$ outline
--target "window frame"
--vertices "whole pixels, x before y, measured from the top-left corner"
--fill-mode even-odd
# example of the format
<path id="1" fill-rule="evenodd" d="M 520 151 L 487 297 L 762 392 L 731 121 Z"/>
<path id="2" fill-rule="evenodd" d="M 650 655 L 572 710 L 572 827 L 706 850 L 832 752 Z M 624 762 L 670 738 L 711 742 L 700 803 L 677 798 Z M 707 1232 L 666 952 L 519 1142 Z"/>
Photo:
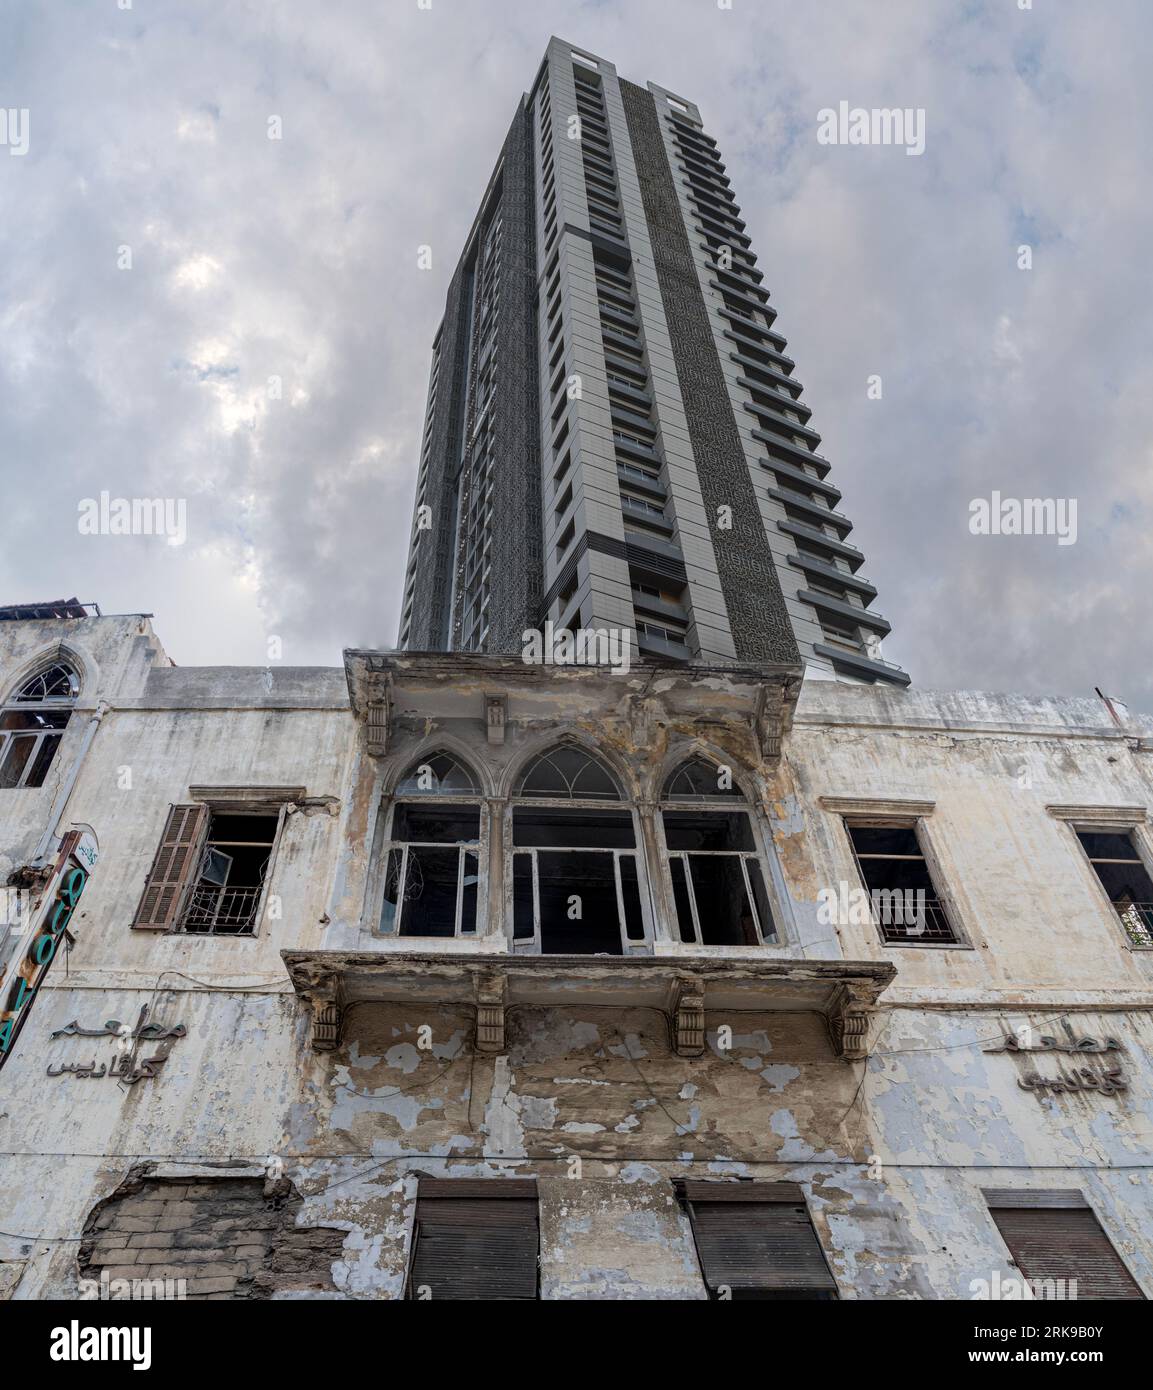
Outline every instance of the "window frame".
<path id="1" fill-rule="evenodd" d="M 484 891 L 489 851 L 489 816 L 485 797 L 478 791 L 470 794 L 413 793 L 392 797 L 384 815 L 380 817 L 382 835 L 376 857 L 375 911 L 371 927 L 372 935 L 383 940 L 400 940 L 403 936 L 404 905 L 403 886 L 406 881 L 410 848 L 457 851 L 457 877 L 453 935 L 446 936 L 412 933 L 406 938 L 411 941 L 475 940 L 485 935 L 487 895 Z M 395 834 L 397 811 L 406 806 L 435 807 L 457 806 L 478 810 L 478 837 L 476 841 L 450 841 L 396 840 Z M 465 866 L 469 853 L 477 860 L 477 900 L 476 923 L 473 930 L 462 932 Z M 400 851 L 399 881 L 401 890 L 392 927 L 386 931 L 381 926 L 389 879 L 389 865 L 393 850 Z"/>
<path id="2" fill-rule="evenodd" d="M 1095 892 L 1104 904 L 1115 931 L 1120 935 L 1121 943 L 1131 951 L 1140 952 L 1153 951 L 1153 940 L 1146 946 L 1132 940 L 1126 929 L 1117 906 L 1113 902 L 1097 871 L 1095 863 L 1080 838 L 1081 834 L 1121 834 L 1129 837 L 1137 859 L 1153 882 L 1153 849 L 1148 842 L 1147 826 L 1145 820 L 1135 821 L 1120 815 L 1114 820 L 1098 820 L 1084 817 L 1066 819 L 1065 823 L 1072 835 L 1077 851 L 1086 867 Z"/>
<path id="3" fill-rule="evenodd" d="M 505 933 L 512 953 L 543 956 L 538 853 L 583 853 L 613 856 L 613 871 L 622 957 L 652 954 L 655 930 L 644 833 L 635 801 L 630 799 L 619 775 L 597 752 L 577 743 L 561 742 L 537 749 L 523 760 L 511 784 L 512 790 L 503 808 Z M 597 815 L 612 810 L 628 813 L 634 841 L 631 848 L 558 845 L 516 846 L 514 840 L 514 817 L 516 810 L 573 810 Z M 616 798 L 524 795 L 519 789 L 540 760 L 559 751 L 576 751 L 597 765 L 617 789 Z M 533 913 L 533 936 L 517 938 L 515 915 L 515 868 L 517 855 L 530 857 Z M 635 939 L 628 936 L 620 860 L 622 856 L 632 856 L 635 865 L 643 935 Z"/>
<path id="4" fill-rule="evenodd" d="M 778 867 L 759 821 L 756 808 L 749 798 L 740 779 L 734 776 L 731 790 L 711 796 L 668 795 L 665 790 L 686 765 L 697 761 L 713 767 L 720 765 L 699 754 L 690 754 L 677 760 L 662 777 L 655 818 L 659 850 L 663 861 L 671 911 L 669 918 L 670 940 L 704 952 L 786 947 L 789 943 L 781 892 L 774 874 Z M 747 900 L 752 910 L 758 942 L 733 945 L 704 942 L 701 937 L 700 916 L 689 861 L 693 857 L 740 858 Z M 664 817 L 666 811 L 695 813 L 724 812 L 744 814 L 748 819 L 753 846 L 752 850 L 669 850 Z M 672 866 L 674 859 L 682 862 L 696 941 L 686 942 L 682 936 Z M 750 858 L 757 862 L 775 933 L 767 938 L 760 919 L 761 914 L 750 882 L 747 862 Z"/>
<path id="5" fill-rule="evenodd" d="M 236 932 L 188 930 L 184 921 L 195 885 L 195 869 L 188 874 L 171 927 L 166 934 L 195 938 L 255 940 L 260 936 L 267 902 L 286 822 L 288 802 L 269 803 L 262 807 L 239 801 L 234 803 L 214 799 L 198 803 L 207 806 L 208 813 L 201 838 L 191 859 L 199 866 L 212 840 L 212 827 L 214 819 L 219 816 L 271 818 L 275 814 L 276 824 L 264 870 L 260 891 L 253 910 L 251 930 Z"/>
<path id="6" fill-rule="evenodd" d="M 18 713 L 63 713 L 67 716 L 59 728 L 9 730 L 0 727 L 0 768 L 4 763 L 17 739 L 30 739 L 33 745 L 20 770 L 20 774 L 10 787 L 0 787 L 4 791 L 37 790 L 43 787 L 54 764 L 69 727 L 82 691 L 81 672 L 77 663 L 66 655 L 59 653 L 35 665 L 28 673 L 16 681 L 0 706 L 0 717 Z M 68 697 L 50 696 L 38 699 L 20 699 L 21 691 L 56 668 L 61 668 L 69 673 L 73 687 Z M 38 763 L 43 745 L 51 739 L 57 740 L 51 755 L 38 782 L 30 783 L 27 779 Z"/>
<path id="7" fill-rule="evenodd" d="M 942 886 L 947 880 L 927 826 L 929 815 L 911 812 L 893 812 L 880 809 L 874 813 L 864 810 L 844 811 L 837 813 L 859 883 L 866 895 L 870 919 L 876 931 L 879 942 L 884 947 L 942 950 L 973 949 L 973 944 L 968 934 L 951 889 Z M 954 937 L 953 941 L 926 941 L 912 937 L 896 940 L 888 940 L 873 908 L 871 890 L 862 871 L 859 856 L 850 831 L 851 827 L 912 830 L 933 889 L 934 897 Z M 903 856 L 876 856 L 897 859 Z"/>

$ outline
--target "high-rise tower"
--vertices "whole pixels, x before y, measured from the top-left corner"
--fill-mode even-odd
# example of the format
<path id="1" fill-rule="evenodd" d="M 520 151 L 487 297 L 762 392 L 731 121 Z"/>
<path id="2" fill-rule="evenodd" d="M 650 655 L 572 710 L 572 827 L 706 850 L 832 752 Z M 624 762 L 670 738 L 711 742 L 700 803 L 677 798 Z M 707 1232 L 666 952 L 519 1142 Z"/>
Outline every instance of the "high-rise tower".
<path id="1" fill-rule="evenodd" d="M 865 556 L 847 541 L 851 529 L 819 444 L 724 167 L 694 104 L 650 82 L 646 89 L 618 78 L 614 65 L 553 38 L 531 92 L 521 101 L 449 289 L 434 352 L 400 636 L 404 649 L 520 652 L 525 628 L 630 628 L 641 658 L 705 662 L 802 662 L 813 674 L 907 685 L 909 677 L 878 654 L 889 623 L 869 608 L 876 589 L 858 573 Z"/>

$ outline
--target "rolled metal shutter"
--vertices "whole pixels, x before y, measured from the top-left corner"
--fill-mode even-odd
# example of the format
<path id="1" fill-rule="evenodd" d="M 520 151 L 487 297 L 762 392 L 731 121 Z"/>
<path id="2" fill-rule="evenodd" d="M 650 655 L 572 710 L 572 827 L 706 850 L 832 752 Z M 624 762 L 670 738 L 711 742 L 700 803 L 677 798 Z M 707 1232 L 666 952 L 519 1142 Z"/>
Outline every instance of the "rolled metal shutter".
<path id="1" fill-rule="evenodd" d="M 689 1209 L 705 1282 L 714 1293 L 723 1286 L 734 1290 L 821 1291 L 836 1293 L 836 1284 L 830 1272 L 799 1186 L 791 1183 L 713 1183 L 687 1180 L 681 1188 Z"/>
<path id="2" fill-rule="evenodd" d="M 1141 1300 L 1144 1295 L 1099 1224 L 1093 1211 L 1087 1207 L 1035 1208 L 994 1207 L 991 1213 L 1023 1276 L 1030 1281 L 1065 1281 L 1065 1286 L 1075 1279 L 1077 1299 Z"/>
<path id="3" fill-rule="evenodd" d="M 538 1296 L 539 1231 L 536 1183 L 531 1180 L 420 1180 L 408 1291 L 409 1299 L 454 1300 L 535 1300 Z"/>

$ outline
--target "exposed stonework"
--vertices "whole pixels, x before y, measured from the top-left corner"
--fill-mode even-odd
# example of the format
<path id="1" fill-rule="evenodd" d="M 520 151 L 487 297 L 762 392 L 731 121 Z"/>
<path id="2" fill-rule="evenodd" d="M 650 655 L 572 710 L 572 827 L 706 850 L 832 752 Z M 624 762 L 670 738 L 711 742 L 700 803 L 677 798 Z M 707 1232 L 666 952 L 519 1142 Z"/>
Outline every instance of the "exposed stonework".
<path id="1" fill-rule="evenodd" d="M 303 1200 L 290 1181 L 231 1176 L 225 1167 L 218 1177 L 198 1177 L 193 1181 L 153 1177 L 147 1164 L 134 1169 L 119 1187 L 90 1213 L 79 1249 L 78 1268 L 83 1280 L 184 1280 L 183 1294 L 190 1299 L 268 1299 L 279 1293 L 333 1290 L 332 1265 L 339 1258 L 346 1232 L 340 1229 L 296 1225 Z"/>

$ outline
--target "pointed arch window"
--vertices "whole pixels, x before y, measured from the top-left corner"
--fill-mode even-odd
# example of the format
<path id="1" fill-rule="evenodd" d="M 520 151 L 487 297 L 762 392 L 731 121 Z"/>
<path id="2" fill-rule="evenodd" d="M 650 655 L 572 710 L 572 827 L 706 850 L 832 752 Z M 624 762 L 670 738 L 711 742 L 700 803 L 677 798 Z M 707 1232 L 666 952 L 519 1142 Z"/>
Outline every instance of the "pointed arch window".
<path id="1" fill-rule="evenodd" d="M 421 937 L 469 937 L 478 932 L 484 827 L 479 782 L 471 770 L 451 753 L 440 751 L 418 757 L 398 784 L 388 816 L 388 831 L 383 850 L 383 895 L 378 927 L 382 934 Z"/>
<path id="2" fill-rule="evenodd" d="M 712 764 L 702 757 L 694 756 L 675 769 L 666 780 L 662 796 L 664 800 L 687 801 L 695 802 L 723 798 L 744 799 L 744 793 L 733 776 L 731 767 Z"/>
<path id="3" fill-rule="evenodd" d="M 688 944 L 748 946 L 778 941 L 762 858 L 758 849 L 751 808 L 731 769 L 696 756 L 679 765 L 667 779 L 662 794 L 662 820 L 680 939 Z"/>
<path id="4" fill-rule="evenodd" d="M 23 681 L 0 711 L 0 789 L 42 786 L 56 753 L 80 690 L 79 675 L 70 663 L 58 660 L 45 665 Z"/>
<path id="5" fill-rule="evenodd" d="M 618 955 L 650 951 L 638 841 L 632 813 L 615 778 L 593 754 L 572 745 L 559 745 L 531 760 L 515 785 L 512 812 L 511 870 L 514 950 L 547 954 Z"/>
<path id="6" fill-rule="evenodd" d="M 565 745 L 551 749 L 535 758 L 522 773 L 515 791 L 516 796 L 568 800 L 621 800 L 621 791 L 615 780 L 602 763 L 591 754 L 578 747 Z"/>
<path id="7" fill-rule="evenodd" d="M 397 786 L 396 795 L 401 796 L 432 795 L 455 796 L 480 796 L 480 788 L 474 775 L 468 768 L 452 755 L 446 752 L 439 752 L 417 760 Z"/>

